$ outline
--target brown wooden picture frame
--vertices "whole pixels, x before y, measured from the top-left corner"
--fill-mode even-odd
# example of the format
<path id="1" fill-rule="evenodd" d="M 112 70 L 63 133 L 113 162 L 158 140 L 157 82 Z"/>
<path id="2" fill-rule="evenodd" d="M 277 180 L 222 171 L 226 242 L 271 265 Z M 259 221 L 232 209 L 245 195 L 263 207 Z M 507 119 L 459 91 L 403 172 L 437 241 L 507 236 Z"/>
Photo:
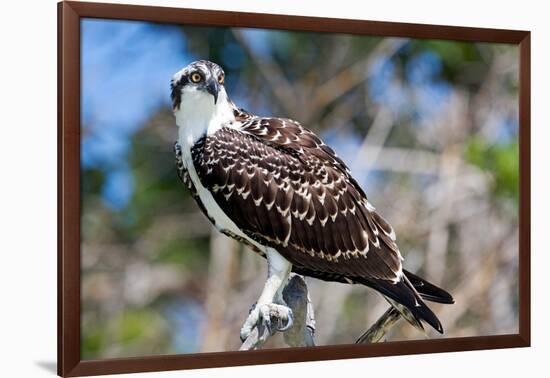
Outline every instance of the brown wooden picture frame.
<path id="1" fill-rule="evenodd" d="M 338 359 L 518 347 L 530 346 L 530 32 L 523 31 L 354 20 L 173 8 L 74 2 L 60 2 L 58 6 L 58 375 L 63 376 L 75 376 L 216 367 L 242 365 Z M 366 35 L 438 39 L 514 44 L 519 46 L 520 54 L 519 120 L 520 194 L 519 219 L 519 334 L 393 342 L 364 345 L 342 345 L 236 352 L 205 353 L 188 355 L 168 355 L 98 360 L 82 360 L 80 353 L 80 230 L 80 21 L 82 17 L 134 20 L 180 24 L 235 27 L 247 27 L 322 32 L 362 34 Z"/>

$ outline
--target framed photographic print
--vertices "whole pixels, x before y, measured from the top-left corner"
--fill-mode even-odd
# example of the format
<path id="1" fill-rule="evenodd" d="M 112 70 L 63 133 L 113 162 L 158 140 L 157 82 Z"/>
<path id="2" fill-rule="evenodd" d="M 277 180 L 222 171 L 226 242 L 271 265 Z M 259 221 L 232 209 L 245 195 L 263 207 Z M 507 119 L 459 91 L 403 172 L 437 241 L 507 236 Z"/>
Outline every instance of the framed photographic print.
<path id="1" fill-rule="evenodd" d="M 530 34 L 526 31 L 504 30 L 92 3 L 61 2 L 58 6 L 59 205 L 58 292 L 58 375 L 67 376 L 89 375 L 530 346 Z"/>

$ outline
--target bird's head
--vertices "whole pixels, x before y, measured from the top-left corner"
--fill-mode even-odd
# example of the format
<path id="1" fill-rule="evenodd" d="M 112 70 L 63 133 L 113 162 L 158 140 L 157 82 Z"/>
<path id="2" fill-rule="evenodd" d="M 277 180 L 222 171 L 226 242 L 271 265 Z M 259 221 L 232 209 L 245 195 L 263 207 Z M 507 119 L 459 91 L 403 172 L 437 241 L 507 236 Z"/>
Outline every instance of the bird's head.
<path id="1" fill-rule="evenodd" d="M 225 101 L 227 97 L 224 87 L 225 74 L 222 68 L 215 63 L 205 60 L 200 60 L 189 64 L 173 76 L 171 82 L 171 89 L 172 107 L 174 111 L 179 110 L 183 104 L 188 104 L 192 106 L 202 103 L 207 103 L 215 106 L 222 96 Z"/>

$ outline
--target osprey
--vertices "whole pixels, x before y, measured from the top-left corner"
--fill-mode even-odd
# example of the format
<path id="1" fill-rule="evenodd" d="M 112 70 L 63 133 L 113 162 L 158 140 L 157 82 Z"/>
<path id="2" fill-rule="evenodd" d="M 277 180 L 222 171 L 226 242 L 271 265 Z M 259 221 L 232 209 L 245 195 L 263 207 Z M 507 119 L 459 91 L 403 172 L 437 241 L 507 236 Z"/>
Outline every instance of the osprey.
<path id="1" fill-rule="evenodd" d="M 171 82 L 172 106 L 178 128 L 178 140 L 175 145 L 177 171 L 182 182 L 191 192 L 202 211 L 219 231 L 248 245 L 268 261 L 268 277 L 262 292 L 241 329 L 241 339 L 245 339 L 259 320 L 270 327 L 269 310 L 274 306 L 288 314 L 288 323 L 279 330 L 283 331 L 292 325 L 292 312 L 283 303 L 282 292 L 291 272 L 328 281 L 365 285 L 378 291 L 413 325 L 422 330 L 421 319 L 443 334 L 441 322 L 423 301 L 454 303 L 449 293 L 403 269 L 401 256 L 392 227 L 376 211 L 346 165 L 333 150 L 311 131 L 291 119 L 258 116 L 239 108 L 230 100 L 224 87 L 225 72 L 215 63 L 202 60 L 190 64 L 175 74 Z"/>

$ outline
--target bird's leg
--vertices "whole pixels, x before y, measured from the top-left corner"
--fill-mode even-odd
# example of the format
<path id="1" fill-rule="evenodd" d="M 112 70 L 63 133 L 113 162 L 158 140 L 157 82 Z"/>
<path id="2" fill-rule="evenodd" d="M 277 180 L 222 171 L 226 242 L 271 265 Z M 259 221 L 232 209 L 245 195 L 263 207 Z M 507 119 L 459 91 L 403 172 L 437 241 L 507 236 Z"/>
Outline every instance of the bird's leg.
<path id="1" fill-rule="evenodd" d="M 278 323 L 275 330 L 284 331 L 291 327 L 293 322 L 293 317 L 291 309 L 287 307 L 282 297 L 282 292 L 288 280 L 292 265 L 275 250 L 271 248 L 267 248 L 268 273 L 268 277 L 261 294 L 258 300 L 251 310 L 247 318 L 240 331 L 240 337 L 244 342 L 254 327 L 260 324 L 267 328 L 268 330 L 272 331 L 271 317 L 276 318 Z M 285 319 L 286 324 L 279 324 Z"/>

